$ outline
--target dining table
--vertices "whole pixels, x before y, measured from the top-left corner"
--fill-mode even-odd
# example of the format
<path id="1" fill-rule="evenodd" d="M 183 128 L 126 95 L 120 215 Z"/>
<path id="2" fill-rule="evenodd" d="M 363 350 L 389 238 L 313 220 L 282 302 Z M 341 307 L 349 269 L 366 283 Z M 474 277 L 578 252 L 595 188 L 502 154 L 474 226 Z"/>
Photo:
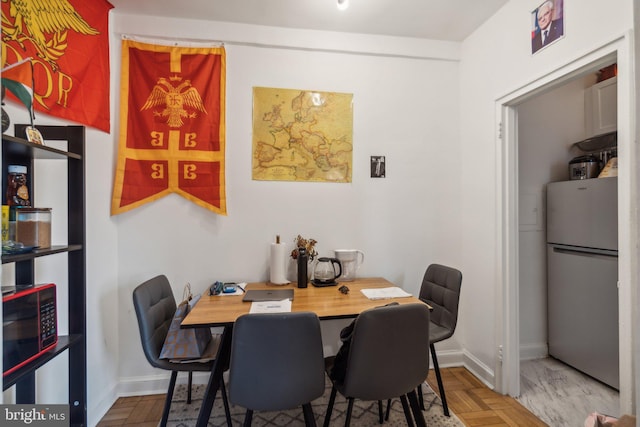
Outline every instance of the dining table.
<path id="1" fill-rule="evenodd" d="M 216 356 L 200 410 L 196 426 L 201 427 L 207 426 L 215 398 L 223 373 L 229 362 L 233 325 L 238 317 L 250 313 L 253 303 L 243 301 L 245 292 L 251 290 L 293 289 L 293 298 L 291 302 L 291 312 L 313 312 L 322 320 L 355 318 L 363 311 L 394 302 L 401 304 L 416 303 L 427 304 L 412 295 L 380 299 L 369 299 L 362 291 L 377 289 L 398 290 L 396 285 L 384 278 L 375 277 L 373 278 L 356 278 L 352 281 L 342 282 L 332 286 L 315 286 L 311 283 L 302 288 L 293 283 L 278 285 L 267 282 L 255 282 L 237 286 L 241 290 L 232 295 L 202 295 L 195 305 L 181 323 L 181 328 L 210 327 L 224 327 Z M 424 425 L 424 419 L 417 421 L 419 425 Z"/>

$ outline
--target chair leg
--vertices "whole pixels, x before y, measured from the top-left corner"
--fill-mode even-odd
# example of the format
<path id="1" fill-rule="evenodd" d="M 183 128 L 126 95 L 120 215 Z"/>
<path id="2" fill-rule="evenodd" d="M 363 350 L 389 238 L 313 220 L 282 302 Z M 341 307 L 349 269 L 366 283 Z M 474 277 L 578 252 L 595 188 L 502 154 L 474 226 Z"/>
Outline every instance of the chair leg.
<path id="1" fill-rule="evenodd" d="M 224 406 L 226 419 L 227 421 L 227 425 L 228 427 L 232 427 L 232 423 L 230 414 L 230 410 L 227 396 L 226 387 L 224 383 L 224 379 L 222 379 L 220 383 L 221 388 L 221 392 Z"/>
<path id="2" fill-rule="evenodd" d="M 423 393 L 422 388 L 422 384 L 420 384 L 417 388 L 418 396 L 421 410 L 424 411 L 425 409 Z"/>
<path id="3" fill-rule="evenodd" d="M 187 400 L 187 404 L 189 404 L 191 403 L 192 393 L 192 371 L 189 371 L 188 374 L 188 385 Z"/>
<path id="4" fill-rule="evenodd" d="M 312 403 L 307 403 L 302 405 L 304 418 L 305 420 L 305 426 L 308 427 L 316 427 L 315 417 L 313 411 L 311 404 Z"/>
<path id="5" fill-rule="evenodd" d="M 407 399 L 406 395 L 401 395 L 400 398 L 407 423 L 408 427 L 414 427 L 413 419 L 411 413 L 409 405 Z"/>
<path id="6" fill-rule="evenodd" d="M 432 342 L 430 345 L 431 354 L 433 362 L 440 394 L 443 406 L 443 411 L 445 416 L 449 417 L 450 416 L 446 399 L 445 392 L 443 385 L 436 354 L 435 347 Z"/>
<path id="7" fill-rule="evenodd" d="M 414 418 L 417 427 L 426 427 L 426 422 L 423 415 L 418 402 L 417 397 L 415 390 L 411 390 L 407 395 L 409 402 Z"/>
<path id="8" fill-rule="evenodd" d="M 337 391 L 337 389 L 333 385 L 331 392 L 325 416 L 323 427 L 329 427 L 332 411 L 334 404 Z"/>
<path id="9" fill-rule="evenodd" d="M 384 422 L 384 418 L 382 405 L 382 401 L 380 400 L 378 400 L 378 404 L 379 420 L 379 424 L 383 424 Z"/>
<path id="10" fill-rule="evenodd" d="M 385 420 L 388 421 L 390 416 L 390 409 L 392 401 L 392 399 L 388 399 L 387 403 L 387 407 L 385 416 Z"/>
<path id="11" fill-rule="evenodd" d="M 250 427 L 252 423 L 252 419 L 253 411 L 249 409 L 246 412 L 244 421 L 243 426 L 244 427 Z"/>
<path id="12" fill-rule="evenodd" d="M 346 416 L 345 421 L 345 427 L 350 427 L 350 423 L 352 412 L 354 401 L 356 399 L 352 398 L 349 398 L 348 400 L 348 404 Z"/>
<path id="13" fill-rule="evenodd" d="M 169 387 L 168 389 L 162 416 L 160 423 L 160 427 L 166 427 L 171 404 L 175 386 L 177 375 L 177 371 L 172 371 L 170 379 Z"/>

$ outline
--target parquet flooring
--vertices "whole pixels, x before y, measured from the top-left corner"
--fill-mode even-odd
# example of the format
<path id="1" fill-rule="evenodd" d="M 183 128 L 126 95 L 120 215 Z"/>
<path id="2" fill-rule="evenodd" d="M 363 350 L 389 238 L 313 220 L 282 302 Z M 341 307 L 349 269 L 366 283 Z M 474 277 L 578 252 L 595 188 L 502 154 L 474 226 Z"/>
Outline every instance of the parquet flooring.
<path id="1" fill-rule="evenodd" d="M 500 427 L 504 426 L 515 427 L 543 427 L 547 426 L 513 398 L 501 395 L 489 389 L 466 369 L 461 367 L 454 367 L 441 370 L 449 408 L 467 427 Z M 125 397 L 119 398 L 99 423 L 98 427 L 124 426 L 129 427 L 157 427 L 162 411 L 165 395 L 150 395 L 146 396 Z M 438 392 L 437 382 L 432 369 L 427 379 L 432 389 Z"/>
<path id="2" fill-rule="evenodd" d="M 461 367 L 441 369 L 443 381 L 449 408 L 467 427 L 483 426 L 500 427 L 505 426 L 526 427 L 545 427 L 548 425 L 536 417 L 526 408 L 512 397 L 502 395 L 491 390 L 466 369 Z M 438 388 L 434 371 L 430 370 L 427 382 L 434 391 L 438 394 Z"/>

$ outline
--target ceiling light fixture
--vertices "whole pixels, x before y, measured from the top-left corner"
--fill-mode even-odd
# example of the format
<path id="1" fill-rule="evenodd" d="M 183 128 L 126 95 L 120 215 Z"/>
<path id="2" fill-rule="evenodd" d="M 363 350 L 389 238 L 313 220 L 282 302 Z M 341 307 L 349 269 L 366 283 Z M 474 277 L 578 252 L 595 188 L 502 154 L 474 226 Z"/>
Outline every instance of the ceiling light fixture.
<path id="1" fill-rule="evenodd" d="M 337 8 L 340 10 L 344 10 L 348 8 L 349 6 L 349 0 L 337 0 Z"/>

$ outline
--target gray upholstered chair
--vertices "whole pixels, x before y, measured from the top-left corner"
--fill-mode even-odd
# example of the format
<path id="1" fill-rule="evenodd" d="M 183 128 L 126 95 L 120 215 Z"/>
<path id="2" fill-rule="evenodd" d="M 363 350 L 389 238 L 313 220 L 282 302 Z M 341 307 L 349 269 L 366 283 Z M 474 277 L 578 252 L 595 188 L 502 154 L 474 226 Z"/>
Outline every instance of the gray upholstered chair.
<path id="1" fill-rule="evenodd" d="M 438 264 L 430 264 L 426 270 L 418 297 L 432 307 L 430 331 L 430 350 L 445 415 L 449 417 L 449 412 L 434 344 L 452 336 L 455 330 L 457 322 L 459 301 L 462 278 L 462 273 L 454 268 Z M 423 410 L 424 404 L 421 387 L 419 389 L 420 399 Z"/>
<path id="2" fill-rule="evenodd" d="M 400 397 L 408 425 L 413 426 L 412 411 L 417 425 L 425 425 L 423 416 L 420 410 L 415 390 L 426 379 L 429 368 L 429 334 L 430 312 L 426 304 L 416 304 L 389 305 L 366 310 L 357 317 L 354 323 L 344 374 L 338 374 L 333 370 L 337 358 L 333 357 L 325 359 L 326 369 L 333 384 L 324 422 L 325 427 L 329 426 L 337 392 L 346 397 L 348 402 L 345 426 L 349 426 L 355 399 L 377 401 L 380 414 L 380 424 L 383 420 L 381 401 Z"/>
<path id="3" fill-rule="evenodd" d="M 247 409 L 244 425 L 250 427 L 254 411 L 276 411 L 290 409 L 302 406 L 306 426 L 316 426 L 311 401 L 324 394 L 325 385 L 322 338 L 319 319 L 315 313 L 306 312 L 284 313 L 247 314 L 239 317 L 234 324 L 229 375 L 229 398 L 231 402 Z"/>
<path id="4" fill-rule="evenodd" d="M 149 363 L 154 367 L 171 371 L 171 376 L 160 425 L 162 427 L 166 426 L 178 372 L 185 371 L 189 373 L 188 384 L 188 395 L 187 402 L 191 403 L 191 393 L 192 371 L 198 371 L 211 372 L 213 362 L 203 363 L 176 363 L 169 360 L 159 358 L 165 339 L 177 307 L 175 299 L 168 279 L 163 275 L 159 275 L 137 286 L 133 292 L 133 302 L 138 322 L 143 351 Z M 231 427 L 231 420 L 224 382 L 220 384 L 227 420 L 227 424 Z"/>

